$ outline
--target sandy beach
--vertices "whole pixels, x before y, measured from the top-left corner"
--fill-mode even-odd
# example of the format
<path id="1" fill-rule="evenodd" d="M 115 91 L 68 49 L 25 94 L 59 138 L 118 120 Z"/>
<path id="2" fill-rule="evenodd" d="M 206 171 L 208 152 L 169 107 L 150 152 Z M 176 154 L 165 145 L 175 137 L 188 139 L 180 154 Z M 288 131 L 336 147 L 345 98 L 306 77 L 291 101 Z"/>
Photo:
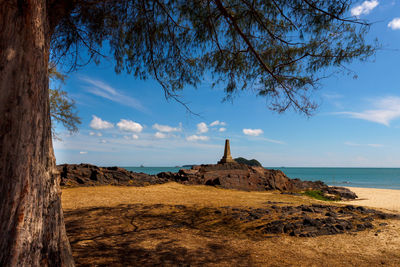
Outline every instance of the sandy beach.
<path id="1" fill-rule="evenodd" d="M 365 206 L 374 208 L 385 209 L 396 212 L 400 212 L 400 190 L 384 189 L 368 188 L 346 187 L 356 193 L 359 199 L 340 203 L 346 203 L 350 204 L 355 205 Z"/>
<path id="2" fill-rule="evenodd" d="M 267 212 L 264 217 L 248 221 L 236 219 L 236 215 L 248 211 L 252 212 L 275 205 L 280 207 L 318 204 L 338 206 L 349 203 L 356 206 L 361 205 L 400 212 L 400 190 L 391 190 L 360 188 L 350 188 L 360 196 L 360 200 L 348 202 L 323 202 L 308 197 L 281 194 L 273 191 L 261 192 L 248 192 L 216 188 L 207 186 L 187 186 L 175 183 L 142 187 L 124 187 L 110 186 L 86 187 L 63 189 L 62 198 L 67 231 L 77 266 L 161 266 L 191 265 L 197 266 L 400 266 L 400 219 L 372 219 L 372 228 L 361 231 L 352 231 L 340 234 L 311 237 L 298 237 L 281 234 L 266 236 L 255 227 L 266 224 L 280 213 Z M 336 213 L 340 220 L 361 215 L 355 213 L 351 215 Z M 308 216 L 326 218 L 326 213 L 307 212 Z M 285 216 L 277 219 L 285 221 Z"/>

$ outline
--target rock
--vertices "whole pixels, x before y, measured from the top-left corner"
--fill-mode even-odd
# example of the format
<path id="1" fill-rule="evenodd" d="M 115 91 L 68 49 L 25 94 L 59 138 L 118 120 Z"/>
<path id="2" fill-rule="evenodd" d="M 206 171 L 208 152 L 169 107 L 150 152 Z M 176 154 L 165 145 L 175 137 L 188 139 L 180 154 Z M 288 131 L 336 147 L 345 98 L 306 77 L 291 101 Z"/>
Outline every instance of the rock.
<path id="1" fill-rule="evenodd" d="M 188 170 L 181 170 L 179 171 L 175 180 L 179 180 L 186 184 L 201 184 L 217 186 L 230 189 L 236 189 L 250 191 L 279 190 L 283 191 L 293 189 L 289 178 L 285 176 L 283 172 L 276 170 L 267 170 L 261 167 L 251 167 L 244 164 L 232 163 L 225 163 L 227 164 L 204 165 Z"/>
<path id="2" fill-rule="evenodd" d="M 325 189 L 327 193 L 331 194 L 338 195 L 342 198 L 349 199 L 356 199 L 357 197 L 357 195 L 355 193 L 348 189 L 343 187 L 331 186 L 330 186 Z"/>
<path id="3" fill-rule="evenodd" d="M 200 165 L 194 166 L 190 169 L 181 169 L 178 173 L 166 172 L 162 172 L 156 175 L 150 175 L 143 173 L 135 173 L 119 167 L 99 167 L 88 164 L 65 164 L 57 166 L 61 174 L 61 185 L 65 187 L 78 186 L 111 185 L 125 185 L 140 186 L 165 183 L 171 181 L 173 181 L 184 184 L 191 184 L 217 186 L 223 188 L 250 191 L 278 190 L 285 193 L 296 194 L 305 190 L 319 190 L 327 195 L 331 194 L 343 198 L 348 198 L 353 199 L 357 197 L 354 193 L 345 188 L 337 187 L 330 187 L 320 181 L 314 182 L 288 178 L 282 171 L 232 162 L 231 163 Z M 310 208 L 306 212 L 313 212 L 314 209 Z"/>
<path id="4" fill-rule="evenodd" d="M 367 229 L 366 228 L 364 224 L 357 224 L 356 227 L 357 229 L 355 230 L 360 231 Z"/>
<path id="5" fill-rule="evenodd" d="M 332 217 L 337 217 L 337 214 L 334 212 L 328 211 L 325 215 L 325 216 Z"/>
<path id="6" fill-rule="evenodd" d="M 356 207 L 352 205 L 346 205 L 344 208 L 351 211 L 355 209 L 356 209 Z"/>
<path id="7" fill-rule="evenodd" d="M 267 224 L 264 229 L 263 228 L 264 233 L 271 234 L 280 234 L 284 232 L 284 226 L 282 221 L 278 220 L 277 221 L 273 221 Z"/>
<path id="8" fill-rule="evenodd" d="M 86 164 L 64 164 L 57 166 L 61 177 L 60 185 L 64 187 L 89 186 L 104 185 L 119 185 L 142 186 L 150 184 L 158 184 L 169 180 L 163 177 L 159 178 L 155 176 L 142 173 L 134 173 L 126 170 L 126 169 L 118 167 L 98 167 L 94 165 Z"/>
<path id="9" fill-rule="evenodd" d="M 365 224 L 364 222 L 364 227 L 367 228 L 373 228 L 373 227 L 372 223 L 368 222 L 366 222 Z"/>
<path id="10" fill-rule="evenodd" d="M 250 191 L 278 190 L 282 192 L 296 195 L 299 192 L 306 190 L 319 190 L 328 196 L 330 195 L 335 199 L 353 199 L 357 198 L 356 194 L 345 188 L 339 187 L 330 187 L 320 181 L 313 182 L 311 181 L 302 181 L 298 179 L 290 179 L 281 170 L 266 169 L 262 167 L 256 167 L 238 163 L 227 163 L 223 164 L 214 164 L 194 166 L 188 170 L 180 170 L 173 179 L 174 181 L 181 182 L 185 184 L 202 184 L 223 187 L 221 188 L 236 189 Z"/>
<path id="11" fill-rule="evenodd" d="M 301 209 L 302 211 L 309 212 L 314 212 L 314 209 L 312 207 L 303 205 L 302 204 Z"/>

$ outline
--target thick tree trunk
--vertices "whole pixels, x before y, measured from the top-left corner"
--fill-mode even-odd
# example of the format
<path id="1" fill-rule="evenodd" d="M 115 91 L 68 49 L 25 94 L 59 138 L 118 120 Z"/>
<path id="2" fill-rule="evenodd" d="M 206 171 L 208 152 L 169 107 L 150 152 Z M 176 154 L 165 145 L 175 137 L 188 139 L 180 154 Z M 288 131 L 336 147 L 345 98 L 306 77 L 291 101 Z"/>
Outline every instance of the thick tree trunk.
<path id="1" fill-rule="evenodd" d="M 59 175 L 55 169 L 55 159 L 52 147 L 51 132 L 48 97 L 48 66 L 50 35 L 48 17 L 45 0 L 0 0 L 0 266 L 70 266 L 74 265 L 68 240 L 66 234 L 60 196 Z"/>

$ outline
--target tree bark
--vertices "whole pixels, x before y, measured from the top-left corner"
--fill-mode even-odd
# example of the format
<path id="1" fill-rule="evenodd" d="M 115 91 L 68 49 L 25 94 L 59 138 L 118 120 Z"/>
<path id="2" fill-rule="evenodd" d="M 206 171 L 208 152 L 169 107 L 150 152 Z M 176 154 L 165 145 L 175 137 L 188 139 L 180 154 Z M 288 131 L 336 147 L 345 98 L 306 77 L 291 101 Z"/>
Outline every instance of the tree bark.
<path id="1" fill-rule="evenodd" d="M 66 234 L 60 196 L 59 175 L 55 168 L 55 159 L 52 145 L 48 93 L 48 67 L 50 36 L 50 30 L 46 0 L 0 0 L 0 266 L 73 266 L 74 264 L 69 243 Z"/>

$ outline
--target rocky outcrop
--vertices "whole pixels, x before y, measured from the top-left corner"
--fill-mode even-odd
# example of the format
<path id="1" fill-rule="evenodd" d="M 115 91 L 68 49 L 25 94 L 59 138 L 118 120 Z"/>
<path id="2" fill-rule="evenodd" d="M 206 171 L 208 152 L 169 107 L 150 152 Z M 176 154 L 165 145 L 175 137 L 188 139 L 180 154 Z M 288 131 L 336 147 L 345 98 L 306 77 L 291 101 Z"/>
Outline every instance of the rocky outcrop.
<path id="1" fill-rule="evenodd" d="M 340 198 L 349 199 L 354 199 L 358 197 L 355 193 L 348 189 L 343 187 L 331 186 L 326 185 L 326 184 L 321 181 L 303 181 L 299 179 L 291 179 L 292 184 L 293 182 L 293 187 L 298 191 L 314 190 L 318 190 L 324 193 L 327 198 L 331 198 L 333 200 L 337 200 L 336 196 L 340 196 Z"/>
<path id="2" fill-rule="evenodd" d="M 232 163 L 204 165 L 195 166 L 188 170 L 182 169 L 177 173 L 160 173 L 157 176 L 185 184 L 201 184 L 217 186 L 229 189 L 236 189 L 250 191 L 260 191 L 271 190 L 292 191 L 295 189 L 291 181 L 282 171 L 265 169 L 261 167 L 252 167 L 244 164 Z"/>
<path id="3" fill-rule="evenodd" d="M 222 188 L 252 191 L 278 190 L 284 192 L 299 192 L 309 190 L 317 190 L 322 192 L 326 198 L 334 200 L 341 199 L 354 199 L 358 197 L 354 192 L 342 187 L 331 187 L 320 181 L 313 182 L 311 181 L 302 181 L 298 179 L 290 179 L 280 170 L 267 169 L 260 167 L 249 166 L 245 164 L 233 163 L 226 163 L 224 164 L 217 164 L 193 166 L 190 170 L 182 169 L 177 173 L 158 173 L 158 177 L 186 184 L 202 184 L 222 187 Z"/>
<path id="4" fill-rule="evenodd" d="M 119 167 L 99 167 L 89 164 L 63 164 L 56 166 L 61 175 L 60 185 L 64 187 L 89 186 L 102 185 L 121 185 L 142 186 L 154 184 L 159 184 L 169 182 L 161 178 L 143 173 L 135 173 Z"/>
<path id="5" fill-rule="evenodd" d="M 194 166 L 190 169 L 181 169 L 178 173 L 167 172 L 163 172 L 156 175 L 150 175 L 143 173 L 134 173 L 118 167 L 99 167 L 88 164 L 70 165 L 66 164 L 58 166 L 61 176 L 61 186 L 67 187 L 80 186 L 106 185 L 125 185 L 140 186 L 165 183 L 171 181 L 191 185 L 204 185 L 217 186 L 222 188 L 243 190 L 248 191 L 257 191 L 276 190 L 294 193 L 309 190 L 319 190 L 329 198 L 336 199 L 346 198 L 347 199 L 354 199 L 358 197 L 355 194 L 346 188 L 338 187 L 331 187 L 321 182 L 302 181 L 298 179 L 290 179 L 280 170 L 267 169 L 236 163 L 225 163 L 221 164 L 200 165 Z"/>
<path id="6" fill-rule="evenodd" d="M 303 237 L 314 237 L 324 235 L 330 235 L 361 231 L 374 228 L 373 222 L 376 220 L 389 219 L 400 219 L 400 215 L 386 213 L 372 209 L 365 208 L 360 206 L 358 207 L 352 205 L 342 206 L 324 205 L 318 204 L 294 206 L 282 205 L 282 202 L 274 202 L 276 203 L 267 202 L 264 208 L 248 209 L 229 207 L 222 207 L 220 212 L 214 214 L 221 214 L 223 223 L 227 223 L 227 218 L 231 218 L 239 221 L 248 227 L 249 232 L 264 236 L 275 236 L 279 234 Z M 214 225 L 218 223 L 218 219 L 213 217 Z M 384 223 L 380 226 L 388 225 Z"/>

